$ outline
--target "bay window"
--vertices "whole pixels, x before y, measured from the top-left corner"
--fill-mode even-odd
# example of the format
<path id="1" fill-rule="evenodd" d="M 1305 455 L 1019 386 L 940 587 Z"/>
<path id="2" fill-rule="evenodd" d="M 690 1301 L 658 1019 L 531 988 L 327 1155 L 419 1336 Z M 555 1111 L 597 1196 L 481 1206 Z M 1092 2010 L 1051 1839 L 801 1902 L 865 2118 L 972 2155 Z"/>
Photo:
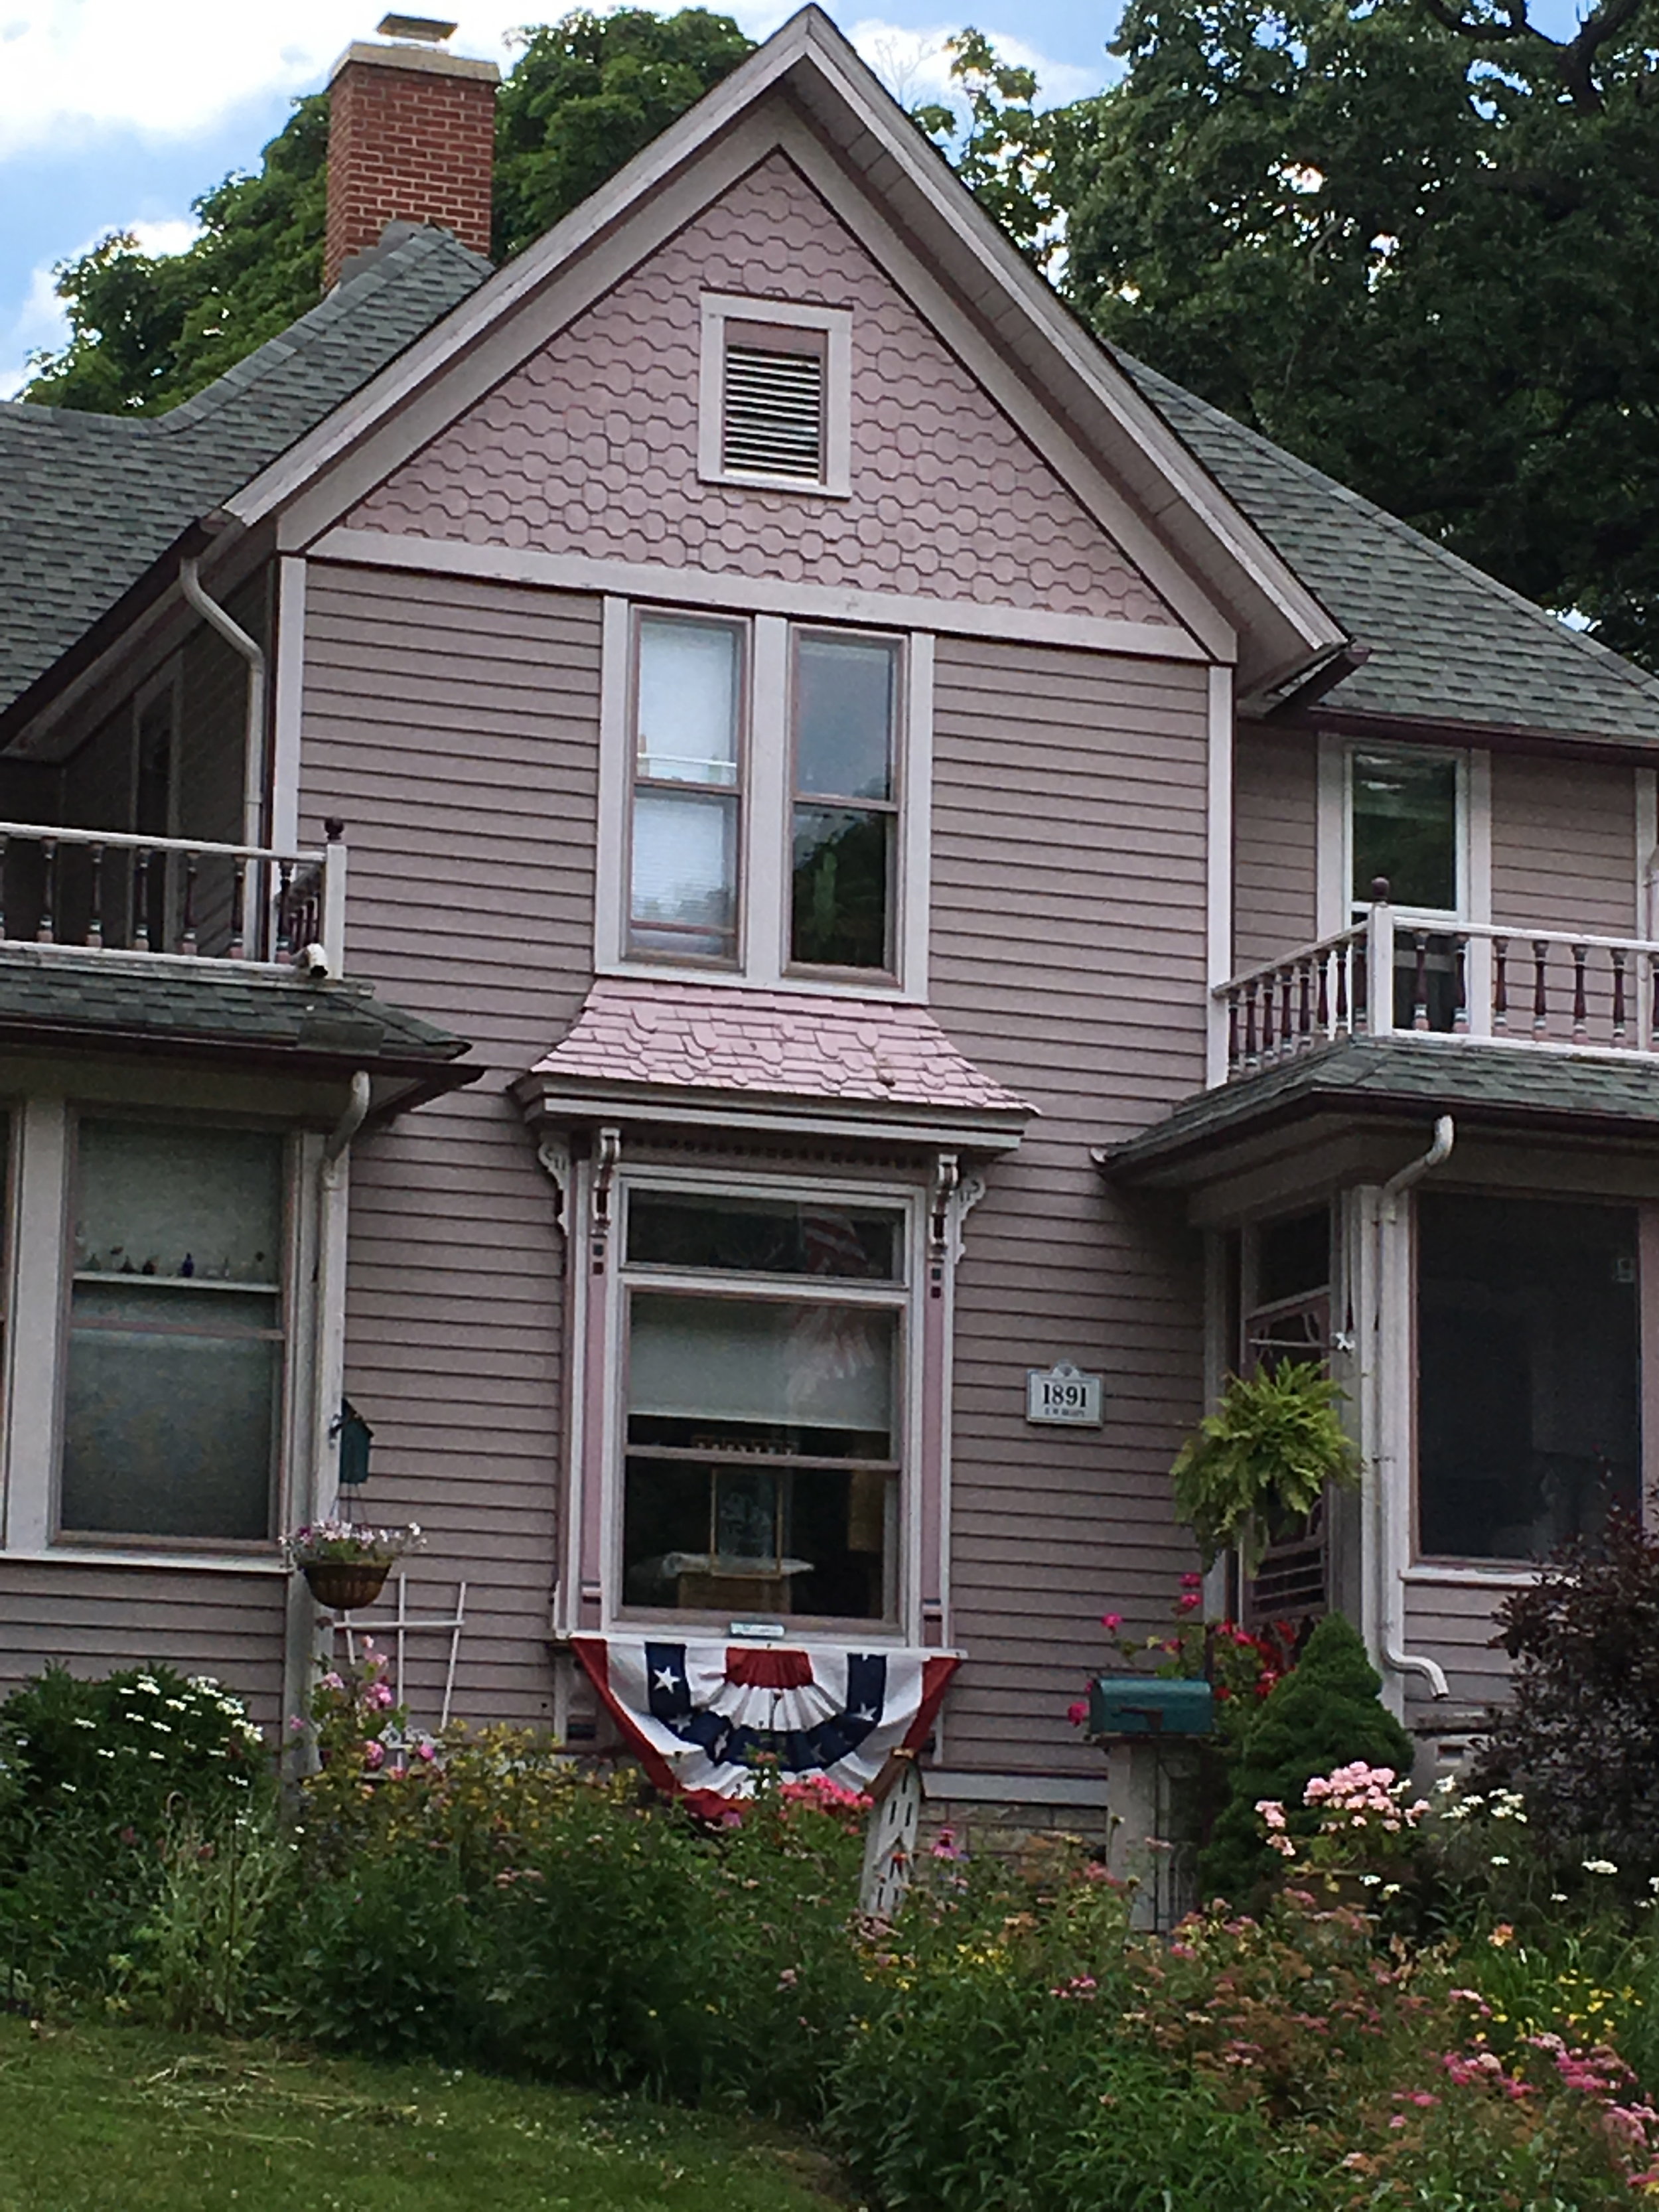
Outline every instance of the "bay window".
<path id="1" fill-rule="evenodd" d="M 623 1412 L 620 1599 L 625 1610 L 896 1624 L 905 1420 L 902 1413 L 908 1269 L 904 1211 L 873 1205 L 636 1188 L 629 1193 L 623 1285 L 626 1374 Z"/>
<path id="2" fill-rule="evenodd" d="M 286 1335 L 283 1276 L 285 1150 L 281 1136 L 260 1130 L 161 1125 L 87 1115 L 77 1125 L 73 1175 L 74 1244 L 63 1391 L 59 1526 L 65 1534 L 228 1542 L 266 1540 L 272 1534 L 274 1479 L 280 1437 Z"/>

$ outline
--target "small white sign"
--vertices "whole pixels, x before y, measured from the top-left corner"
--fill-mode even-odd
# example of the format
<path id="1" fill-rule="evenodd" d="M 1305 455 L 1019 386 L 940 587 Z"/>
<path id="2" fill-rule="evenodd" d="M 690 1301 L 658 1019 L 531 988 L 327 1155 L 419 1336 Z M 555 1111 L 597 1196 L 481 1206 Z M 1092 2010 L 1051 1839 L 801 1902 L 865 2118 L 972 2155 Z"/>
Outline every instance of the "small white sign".
<path id="1" fill-rule="evenodd" d="M 1103 1390 L 1102 1376 L 1081 1372 L 1071 1362 L 1060 1361 L 1049 1370 L 1028 1370 L 1026 1421 L 1035 1424 L 1098 1426 L 1102 1425 Z"/>

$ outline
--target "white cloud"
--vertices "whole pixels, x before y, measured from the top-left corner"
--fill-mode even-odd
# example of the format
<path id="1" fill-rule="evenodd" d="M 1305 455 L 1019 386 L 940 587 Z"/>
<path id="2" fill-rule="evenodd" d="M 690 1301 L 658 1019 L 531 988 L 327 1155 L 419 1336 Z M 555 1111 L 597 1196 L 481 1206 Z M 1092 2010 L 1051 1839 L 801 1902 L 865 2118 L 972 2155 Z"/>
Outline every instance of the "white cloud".
<path id="1" fill-rule="evenodd" d="M 143 9 L 127 0 L 0 0 L 0 160 L 113 128 L 135 131 L 152 139 L 174 139 L 206 132 L 249 100 L 314 88 L 350 39 L 371 34 L 375 9 L 361 0 L 288 0 L 270 9 L 211 0 L 167 0 Z M 848 35 L 906 100 L 943 96 L 949 77 L 944 43 L 957 23 L 918 31 L 870 17 L 852 23 Z M 510 63 L 507 33 L 517 21 L 556 16 L 559 8 L 515 9 L 510 0 L 461 0 L 451 11 L 460 21 L 452 50 Z M 1103 75 L 1048 60 L 1012 33 L 991 28 L 988 35 L 1008 58 L 1036 66 L 1046 100 L 1064 100 L 1097 88 Z M 750 34 L 763 37 L 792 13 L 796 0 L 739 0 L 733 12 Z"/>
<path id="2" fill-rule="evenodd" d="M 347 42 L 370 33 L 376 11 L 359 0 L 285 0 L 277 7 L 255 8 L 240 0 L 166 0 L 145 9 L 125 0 L 0 0 L 0 158 L 112 127 L 131 129 L 154 138 L 178 138 L 207 131 L 249 100 L 315 88 Z M 455 51 L 505 60 L 502 0 L 465 0 L 452 12 L 461 21 Z"/>
<path id="3" fill-rule="evenodd" d="M 908 28 L 877 18 L 864 18 L 843 27 L 854 47 L 895 96 L 907 107 L 923 100 L 953 100 L 955 89 L 951 80 L 947 41 L 962 26 L 959 21 L 921 29 Z M 1051 59 L 1014 34 L 991 27 L 985 33 L 1003 61 L 1035 70 L 1040 105 L 1060 105 L 1100 90 L 1105 80 L 1104 58 L 1097 73 Z"/>
<path id="4" fill-rule="evenodd" d="M 20 364 L 9 368 L 0 368 L 0 400 L 16 396 L 31 374 L 24 364 L 33 353 L 60 349 L 70 333 L 67 319 L 55 290 L 53 266 L 43 264 L 32 270 L 26 296 L 9 323 L 0 323 L 0 362 Z M 198 234 L 198 226 L 190 219 L 169 219 L 154 222 L 112 222 L 62 257 L 69 261 L 78 258 L 110 231 L 131 230 L 143 252 L 157 256 L 181 252 Z"/>

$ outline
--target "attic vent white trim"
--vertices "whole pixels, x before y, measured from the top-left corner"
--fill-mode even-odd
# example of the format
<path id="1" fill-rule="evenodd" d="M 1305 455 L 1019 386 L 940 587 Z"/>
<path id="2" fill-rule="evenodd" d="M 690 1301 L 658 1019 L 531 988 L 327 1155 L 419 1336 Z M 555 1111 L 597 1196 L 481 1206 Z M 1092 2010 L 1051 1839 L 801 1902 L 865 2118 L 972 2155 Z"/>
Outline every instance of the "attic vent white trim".
<path id="1" fill-rule="evenodd" d="M 726 350 L 721 458 L 725 471 L 794 478 L 818 483 L 823 476 L 825 364 L 821 354 L 785 351 L 731 342 Z"/>
<path id="2" fill-rule="evenodd" d="M 707 481 L 844 497 L 849 490 L 851 311 L 783 301 L 707 294 L 702 299 L 698 472 Z"/>

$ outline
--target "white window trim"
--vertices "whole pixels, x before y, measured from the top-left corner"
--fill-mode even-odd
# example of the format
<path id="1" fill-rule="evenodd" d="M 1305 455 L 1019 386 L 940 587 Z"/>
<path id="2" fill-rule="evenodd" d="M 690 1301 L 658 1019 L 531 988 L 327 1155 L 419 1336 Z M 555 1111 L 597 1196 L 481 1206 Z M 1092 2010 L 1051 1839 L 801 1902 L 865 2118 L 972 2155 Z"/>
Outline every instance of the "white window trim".
<path id="1" fill-rule="evenodd" d="M 1358 739 L 1326 733 L 1320 739 L 1317 793 L 1317 932 L 1323 938 L 1347 928 L 1352 918 L 1352 774 L 1356 751 L 1395 753 L 1443 760 L 1447 749 L 1384 740 Z M 1449 923 L 1491 921 L 1492 846 L 1491 756 L 1485 749 L 1455 751 L 1457 768 L 1457 902 L 1454 909 L 1420 909 L 1425 917 Z"/>
<path id="2" fill-rule="evenodd" d="M 744 488 L 781 490 L 808 497 L 850 496 L 850 415 L 851 310 L 720 294 L 704 294 L 702 298 L 699 404 L 698 476 L 703 481 Z M 819 480 L 730 470 L 723 463 L 726 325 L 733 321 L 823 333 L 825 343 L 824 476 Z"/>
<path id="3" fill-rule="evenodd" d="M 67 1562 L 262 1571 L 276 1565 L 275 1537 L 288 1525 L 301 1481 L 299 1461 L 308 1440 L 317 1370 L 311 1344 L 309 1285 L 315 1247 L 314 1206 L 309 1200 L 321 1152 L 318 1141 L 276 1128 L 283 1139 L 283 1384 L 273 1449 L 272 1537 L 240 1543 L 92 1532 L 82 1537 L 61 1534 L 57 1528 L 70 1304 L 75 1131 L 77 1117 L 142 1120 L 177 1126 L 170 1115 L 110 1101 L 33 1095 L 12 1111 L 9 1265 L 13 1320 L 6 1344 L 8 1418 L 3 1441 L 3 1543 L 0 1556 Z M 206 1127 L 271 1126 L 228 1113 L 191 1116 Z"/>
<path id="4" fill-rule="evenodd" d="M 585 1324 L 603 1328 L 603 1388 L 605 1414 L 599 1483 L 603 1558 L 602 1632 L 638 1634 L 643 1626 L 670 1633 L 683 1621 L 689 1632 L 716 1640 L 726 1632 L 702 1617 L 661 1611 L 629 1613 L 621 1601 L 626 1354 L 624 1307 L 631 1277 L 623 1259 L 627 1190 L 668 1190 L 711 1197 L 763 1197 L 884 1207 L 904 1213 L 905 1281 L 902 1286 L 765 1277 L 768 1297 L 800 1296 L 803 1285 L 860 1303 L 903 1311 L 904 1323 L 900 1360 L 902 1417 L 897 1622 L 859 1622 L 790 1632 L 791 1645 L 846 1647 L 850 1634 L 874 1647 L 915 1645 L 922 1641 L 925 1395 L 924 1335 L 927 1291 L 927 1190 L 913 1180 L 830 1180 L 809 1174 L 781 1175 L 641 1164 L 619 1170 L 613 1192 L 615 1252 L 600 1299 L 588 1305 Z M 574 1532 L 582 1527 L 581 1449 L 578 1443 L 569 1519 Z M 721 1285 L 703 1273 L 697 1287 L 716 1296 Z M 745 1278 L 733 1275 L 730 1287 L 738 1295 Z M 580 1560 L 572 1556 L 572 1583 L 580 1574 Z M 664 1274 L 665 1287 L 680 1281 Z"/>
<path id="5" fill-rule="evenodd" d="M 927 997 L 934 643 L 933 633 L 847 625 L 848 635 L 896 638 L 901 665 L 894 750 L 899 821 L 893 920 L 894 974 L 795 970 L 787 961 L 790 878 L 787 863 L 793 793 L 790 747 L 768 739 L 789 729 L 791 631 L 836 632 L 836 624 L 757 613 L 748 619 L 744 658 L 748 690 L 744 714 L 739 944 L 738 967 L 629 957 L 629 835 L 635 762 L 631 713 L 635 620 L 639 612 L 682 612 L 690 619 L 711 619 L 704 611 L 606 597 L 602 606 L 599 779 L 594 956 L 596 974 L 922 1004 Z"/>

